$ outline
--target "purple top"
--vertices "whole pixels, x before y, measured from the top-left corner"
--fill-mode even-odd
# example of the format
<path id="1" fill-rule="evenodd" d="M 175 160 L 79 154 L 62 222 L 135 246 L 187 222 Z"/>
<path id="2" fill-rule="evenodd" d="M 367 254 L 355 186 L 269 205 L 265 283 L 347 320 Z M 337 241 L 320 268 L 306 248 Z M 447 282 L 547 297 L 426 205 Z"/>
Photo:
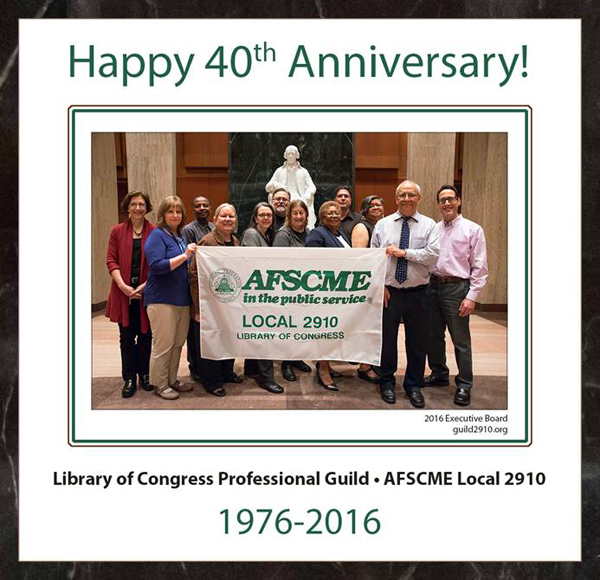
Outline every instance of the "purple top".
<path id="1" fill-rule="evenodd" d="M 466 298 L 475 301 L 486 283 L 488 274 L 485 237 L 482 227 L 459 214 L 455 219 L 450 222 L 442 221 L 436 224 L 440 237 L 440 254 L 436 265 L 432 270 L 432 274 L 439 276 L 453 276 L 470 280 L 470 288 Z"/>

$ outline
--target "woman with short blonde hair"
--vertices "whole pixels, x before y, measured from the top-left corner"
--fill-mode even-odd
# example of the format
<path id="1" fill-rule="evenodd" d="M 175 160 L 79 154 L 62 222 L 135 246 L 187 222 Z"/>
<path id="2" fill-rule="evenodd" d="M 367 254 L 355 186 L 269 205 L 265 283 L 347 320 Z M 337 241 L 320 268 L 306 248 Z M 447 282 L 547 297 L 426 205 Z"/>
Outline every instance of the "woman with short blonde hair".
<path id="1" fill-rule="evenodd" d="M 211 360 L 202 357 L 200 346 L 200 327 L 198 327 L 196 348 L 200 357 L 200 380 L 207 392 L 215 397 L 225 397 L 227 393 L 223 385 L 227 383 L 239 384 L 243 382 L 242 378 L 234 372 L 234 365 L 235 359 L 219 360 Z M 205 246 L 225 246 L 236 247 L 240 245 L 238 240 L 234 234 L 237 228 L 237 213 L 235 207 L 227 202 L 217 207 L 213 220 L 215 229 L 201 239 L 198 243 L 198 247 Z M 194 324 L 199 325 L 200 318 L 198 272 L 196 259 L 194 258 L 191 263 L 189 271 L 189 280 L 192 299 L 192 318 Z"/>

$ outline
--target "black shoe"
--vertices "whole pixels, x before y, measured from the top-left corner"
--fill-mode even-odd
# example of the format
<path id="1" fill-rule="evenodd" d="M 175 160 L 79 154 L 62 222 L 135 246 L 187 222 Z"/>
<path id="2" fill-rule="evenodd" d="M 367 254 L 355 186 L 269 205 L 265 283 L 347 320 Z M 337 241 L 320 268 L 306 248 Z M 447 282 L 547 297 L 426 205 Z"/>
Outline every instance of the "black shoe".
<path id="1" fill-rule="evenodd" d="M 419 388 L 416 388 L 406 393 L 412 405 L 417 408 L 425 408 L 425 400 Z"/>
<path id="2" fill-rule="evenodd" d="M 202 379 L 200 375 L 199 374 L 195 372 L 190 370 L 190 377 L 192 380 L 193 381 L 197 383 L 202 383 Z"/>
<path id="3" fill-rule="evenodd" d="M 282 364 L 282 375 L 285 380 L 292 382 L 297 380 L 297 378 L 291 365 L 289 364 Z"/>
<path id="4" fill-rule="evenodd" d="M 233 374 L 223 379 L 223 382 L 228 383 L 240 384 L 243 383 L 243 378 L 238 375 L 234 372 Z"/>
<path id="5" fill-rule="evenodd" d="M 365 381 L 375 384 L 379 384 L 381 380 L 379 377 L 375 378 L 369 376 L 369 371 L 363 371 L 359 369 L 358 368 L 357 373 L 359 378 Z"/>
<path id="6" fill-rule="evenodd" d="M 338 379 L 343 378 L 344 375 L 336 371 L 334 371 L 330 366 L 330 373 L 329 373 L 332 379 Z M 317 375 L 319 374 L 319 360 L 315 363 Z"/>
<path id="7" fill-rule="evenodd" d="M 432 373 L 424 379 L 424 383 L 426 387 L 439 386 L 449 386 L 450 382 L 448 377 L 444 378 L 444 377 L 437 376 Z"/>
<path id="8" fill-rule="evenodd" d="M 261 388 L 271 393 L 278 394 L 284 393 L 284 389 L 278 384 L 274 382 L 270 381 L 266 382 L 259 382 L 258 385 Z"/>
<path id="9" fill-rule="evenodd" d="M 303 361 L 299 360 L 301 361 L 293 361 L 291 362 L 291 366 L 300 371 L 306 373 L 310 373 L 312 370 L 310 366 Z"/>
<path id="10" fill-rule="evenodd" d="M 149 392 L 154 390 L 154 387 L 150 384 L 149 375 L 140 375 L 139 378 L 139 384 L 142 389 Z"/>
<path id="11" fill-rule="evenodd" d="M 317 370 L 316 377 L 317 375 L 317 380 L 320 386 L 321 386 L 327 390 L 332 391 L 339 391 L 339 387 L 333 382 L 329 384 L 325 384 L 321 377 L 319 372 Z"/>
<path id="12" fill-rule="evenodd" d="M 131 397 L 135 394 L 136 388 L 136 382 L 135 377 L 134 379 L 130 379 L 126 380 L 122 389 L 121 393 L 123 398 L 127 398 Z"/>
<path id="13" fill-rule="evenodd" d="M 394 404 L 396 403 L 396 399 L 395 390 L 392 388 L 385 388 L 381 389 L 381 397 L 383 401 L 389 404 Z"/>
<path id="14" fill-rule="evenodd" d="M 454 404 L 461 406 L 466 406 L 470 405 L 471 401 L 470 393 L 470 389 L 458 388 L 455 395 L 454 400 Z"/>
<path id="15" fill-rule="evenodd" d="M 211 388 L 213 389 L 206 388 L 206 391 L 210 394 L 217 397 L 225 397 L 227 393 L 225 389 L 221 386 L 217 386 L 216 388 Z"/>

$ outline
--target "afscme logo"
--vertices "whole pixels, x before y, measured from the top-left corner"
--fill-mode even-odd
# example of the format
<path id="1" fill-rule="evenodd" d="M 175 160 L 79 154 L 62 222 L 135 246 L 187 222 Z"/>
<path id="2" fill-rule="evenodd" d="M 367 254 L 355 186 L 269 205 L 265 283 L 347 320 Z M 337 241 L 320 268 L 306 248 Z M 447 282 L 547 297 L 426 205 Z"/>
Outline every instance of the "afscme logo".
<path id="1" fill-rule="evenodd" d="M 295 291 L 301 289 L 307 291 L 333 291 L 352 292 L 368 289 L 371 283 L 371 271 L 342 271 L 338 272 L 327 270 L 309 270 L 305 272 L 298 270 L 269 270 L 263 271 L 256 269 L 252 273 L 243 287 L 244 290 L 262 290 L 272 291 L 277 287 L 284 291 Z"/>

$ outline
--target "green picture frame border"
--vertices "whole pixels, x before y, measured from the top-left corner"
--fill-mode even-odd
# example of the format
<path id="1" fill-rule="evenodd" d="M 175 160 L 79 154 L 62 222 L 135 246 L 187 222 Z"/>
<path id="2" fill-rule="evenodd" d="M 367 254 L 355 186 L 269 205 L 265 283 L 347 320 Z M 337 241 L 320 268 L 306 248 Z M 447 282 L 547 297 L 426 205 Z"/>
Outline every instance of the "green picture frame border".
<path id="1" fill-rule="evenodd" d="M 531 389 L 531 355 L 530 351 L 531 317 L 530 243 L 531 225 L 530 203 L 531 193 L 531 140 L 532 108 L 528 105 L 466 106 L 455 105 L 415 106 L 386 105 L 382 106 L 340 106 L 336 105 L 294 106 L 277 107 L 273 106 L 212 106 L 208 105 L 178 106 L 71 105 L 68 109 L 68 208 L 70 225 L 68 239 L 69 278 L 68 283 L 69 318 L 68 327 L 68 443 L 72 446 L 232 446 L 236 447 L 259 446 L 321 447 L 326 446 L 361 447 L 378 446 L 436 446 L 482 447 L 487 445 L 496 447 L 527 446 L 532 444 Z M 294 113 L 326 114 L 345 113 L 403 114 L 408 113 L 456 113 L 467 114 L 494 113 L 523 115 L 525 161 L 524 159 L 525 289 L 525 345 L 524 432 L 522 438 L 506 439 L 241 439 L 81 439 L 76 436 L 75 389 L 75 257 L 76 149 L 76 127 L 77 115 L 89 113 L 172 113 L 177 114 Z"/>

